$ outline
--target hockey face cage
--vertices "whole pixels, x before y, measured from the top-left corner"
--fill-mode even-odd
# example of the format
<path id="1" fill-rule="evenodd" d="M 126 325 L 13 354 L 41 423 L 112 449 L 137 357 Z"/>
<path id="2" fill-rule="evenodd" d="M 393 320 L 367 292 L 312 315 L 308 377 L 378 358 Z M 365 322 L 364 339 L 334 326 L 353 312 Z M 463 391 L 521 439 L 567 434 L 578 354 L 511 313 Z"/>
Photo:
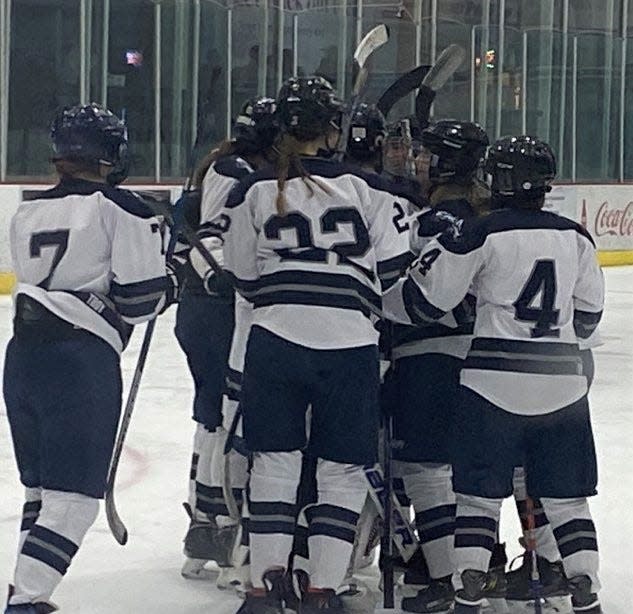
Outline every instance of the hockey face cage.
<path id="1" fill-rule="evenodd" d="M 368 160 L 381 153 L 384 141 L 387 134 L 385 118 L 376 106 L 360 103 L 351 121 L 350 135 L 348 143 L 348 152 L 351 157 L 360 160 Z"/>
<path id="2" fill-rule="evenodd" d="M 523 200 L 534 200 L 540 198 L 552 189 L 551 185 L 556 175 L 556 161 L 554 153 L 548 144 L 538 139 L 528 136 L 506 137 L 495 142 L 490 149 L 485 164 L 485 171 L 493 196 Z"/>
<path id="3" fill-rule="evenodd" d="M 422 144 L 431 154 L 429 177 L 432 183 L 436 184 L 449 183 L 466 183 L 471 181 L 484 155 L 489 144 L 488 136 L 478 124 L 470 122 L 462 122 L 454 120 L 442 120 L 434 124 L 422 132 L 421 139 Z"/>

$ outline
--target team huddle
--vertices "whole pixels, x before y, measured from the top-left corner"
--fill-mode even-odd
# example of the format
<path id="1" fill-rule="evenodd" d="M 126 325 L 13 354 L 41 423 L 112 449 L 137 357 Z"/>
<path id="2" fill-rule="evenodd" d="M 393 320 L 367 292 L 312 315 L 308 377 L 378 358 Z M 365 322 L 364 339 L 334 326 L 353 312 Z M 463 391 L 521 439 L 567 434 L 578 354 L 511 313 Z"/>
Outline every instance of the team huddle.
<path id="1" fill-rule="evenodd" d="M 357 579 L 358 570 L 372 563 L 381 532 L 386 532 L 378 565 L 403 571 L 400 606 L 403 612 L 473 614 L 529 602 L 542 609 L 554 598 L 570 598 L 574 612 L 600 614 L 597 539 L 586 499 L 596 493 L 597 471 L 588 399 L 605 289 L 592 238 L 580 224 L 542 209 L 556 174 L 555 156 L 548 144 L 531 136 L 506 137 L 491 144 L 483 128 L 469 121 L 441 120 L 423 126 L 407 118 L 389 126 L 377 107 L 356 105 L 348 136 L 341 128 L 347 107 L 322 77 L 289 78 L 276 97 L 247 101 L 235 121 L 232 138 L 211 151 L 195 171 L 196 198 L 182 198 L 169 218 L 170 241 L 152 204 L 119 186 L 129 169 L 125 126 L 114 114 L 96 104 L 67 108 L 54 120 L 52 137 L 59 184 L 21 204 L 11 226 L 12 257 L 16 275 L 14 335 L 6 350 L 4 393 L 19 472 L 26 491 L 16 568 L 5 614 L 42 614 L 57 610 L 51 598 L 97 514 L 104 492 L 121 410 L 120 356 L 135 324 L 154 319 L 176 302 L 176 337 L 186 356 L 195 386 L 193 417 L 196 423 L 187 507 L 191 523 L 184 540 L 184 577 L 207 580 L 209 561 L 220 566 L 219 587 L 236 587 L 244 598 L 238 614 L 371 613 L 380 599 Z M 519 568 L 509 572 L 498 528 L 502 499 L 514 495 L 526 536 L 526 553 Z M 394 510 L 409 532 L 389 531 Z M 389 483 L 375 486 L 384 466 Z M 415 528 L 407 527 L 412 506 Z"/>

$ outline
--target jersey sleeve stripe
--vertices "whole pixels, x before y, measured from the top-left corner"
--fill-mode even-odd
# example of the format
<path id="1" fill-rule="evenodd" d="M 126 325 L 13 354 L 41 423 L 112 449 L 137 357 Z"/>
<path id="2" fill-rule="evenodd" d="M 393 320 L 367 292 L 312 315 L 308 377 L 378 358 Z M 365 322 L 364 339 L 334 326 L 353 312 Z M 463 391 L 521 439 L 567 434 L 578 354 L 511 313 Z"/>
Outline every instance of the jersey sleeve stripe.
<path id="1" fill-rule="evenodd" d="M 120 284 L 112 282 L 110 295 L 121 315 L 127 318 L 139 318 L 153 313 L 157 308 L 162 299 L 164 298 L 168 283 L 166 276 L 149 280 L 127 284 Z"/>
<path id="2" fill-rule="evenodd" d="M 383 290 L 388 289 L 403 273 L 415 257 L 411 252 L 407 252 L 384 261 L 378 262 L 377 267 L 378 274 Z"/>
<path id="3" fill-rule="evenodd" d="M 435 321 L 445 315 L 446 312 L 441 310 L 430 303 L 426 298 L 418 286 L 409 278 L 404 283 L 402 289 L 403 299 L 406 312 L 413 323 L 422 325 L 426 323 Z"/>
<path id="4" fill-rule="evenodd" d="M 573 323 L 576 334 L 580 339 L 586 339 L 590 337 L 596 329 L 602 317 L 602 311 L 596 313 L 579 310 L 574 310 L 574 319 Z"/>

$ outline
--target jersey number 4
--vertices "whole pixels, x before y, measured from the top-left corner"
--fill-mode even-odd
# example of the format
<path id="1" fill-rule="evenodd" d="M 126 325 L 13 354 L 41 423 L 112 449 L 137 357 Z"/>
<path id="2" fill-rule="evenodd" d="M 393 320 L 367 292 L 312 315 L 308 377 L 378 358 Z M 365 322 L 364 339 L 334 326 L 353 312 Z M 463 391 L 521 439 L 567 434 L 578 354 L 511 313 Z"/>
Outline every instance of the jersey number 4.
<path id="1" fill-rule="evenodd" d="M 37 285 L 42 288 L 48 290 L 53 275 L 62 258 L 66 252 L 68 247 L 69 229 L 62 229 L 60 230 L 39 232 L 31 235 L 30 246 L 30 254 L 31 258 L 41 258 L 41 248 L 52 246 L 56 247 L 48 275 Z"/>
<path id="2" fill-rule="evenodd" d="M 532 338 L 547 337 L 559 337 L 561 330 L 553 327 L 558 324 L 560 310 L 554 308 L 557 290 L 555 264 L 554 260 L 537 260 L 529 278 L 517 300 L 513 303 L 515 310 L 515 316 L 517 320 L 536 323 L 530 330 Z M 536 304 L 535 299 L 540 296 L 540 305 Z"/>

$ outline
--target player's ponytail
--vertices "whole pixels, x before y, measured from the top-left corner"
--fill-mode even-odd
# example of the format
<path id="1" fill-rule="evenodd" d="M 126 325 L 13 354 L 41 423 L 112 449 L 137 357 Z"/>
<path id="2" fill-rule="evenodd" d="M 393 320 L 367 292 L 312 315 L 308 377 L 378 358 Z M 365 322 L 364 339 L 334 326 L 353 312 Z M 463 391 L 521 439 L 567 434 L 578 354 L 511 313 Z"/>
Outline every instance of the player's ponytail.
<path id="1" fill-rule="evenodd" d="M 277 188 L 276 207 L 278 214 L 282 216 L 286 214 L 286 205 L 285 186 L 289 175 L 293 175 L 301 177 L 309 192 L 309 197 L 313 196 L 315 192 L 314 188 L 315 184 L 327 193 L 331 193 L 328 187 L 310 175 L 306 170 L 301 161 L 302 150 L 305 146 L 305 142 L 300 141 L 293 136 L 287 133 L 282 135 L 276 145 L 277 158 L 276 156 Z"/>
<path id="2" fill-rule="evenodd" d="M 226 156 L 233 155 L 235 152 L 235 142 L 227 139 L 223 141 L 204 156 L 198 165 L 194 174 L 193 181 L 193 186 L 199 188 L 201 187 L 205 176 L 212 165 L 219 159 Z"/>

